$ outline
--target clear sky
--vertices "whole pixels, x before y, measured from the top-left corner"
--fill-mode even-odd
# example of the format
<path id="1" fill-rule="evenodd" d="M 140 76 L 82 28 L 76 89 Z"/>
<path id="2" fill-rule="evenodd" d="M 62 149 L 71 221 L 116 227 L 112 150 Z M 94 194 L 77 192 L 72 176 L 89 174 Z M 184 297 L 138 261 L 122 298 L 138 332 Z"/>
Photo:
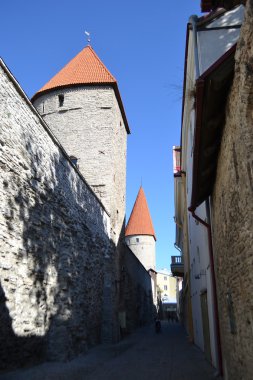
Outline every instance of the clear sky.
<path id="1" fill-rule="evenodd" d="M 127 176 L 127 219 L 128 219 L 142 180 L 157 237 L 157 268 L 170 267 L 170 255 L 177 255 L 178 251 L 174 247 L 175 237 L 173 179 L 172 146 L 180 144 L 180 127 L 186 28 L 187 22 L 191 14 L 200 14 L 200 0 L 129 0 L 125 1 L 113 0 L 55 0 L 33 1 L 8 0 L 1 3 L 0 44 L 0 55 L 30 98 L 39 89 L 86 45 L 85 29 L 91 32 L 92 46 L 105 65 L 117 79 L 131 131 L 128 141 Z"/>

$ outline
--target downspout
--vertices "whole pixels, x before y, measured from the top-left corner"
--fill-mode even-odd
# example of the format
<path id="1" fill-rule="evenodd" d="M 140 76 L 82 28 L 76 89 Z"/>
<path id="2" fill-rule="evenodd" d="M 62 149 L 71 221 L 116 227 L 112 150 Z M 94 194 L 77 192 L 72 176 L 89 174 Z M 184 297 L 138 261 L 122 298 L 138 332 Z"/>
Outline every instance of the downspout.
<path id="1" fill-rule="evenodd" d="M 212 237 L 210 221 L 209 222 L 209 223 L 206 222 L 197 215 L 195 213 L 196 208 L 188 208 L 188 209 L 192 214 L 193 217 L 207 229 L 208 239 L 208 248 L 210 264 L 212 291 L 213 295 L 214 313 L 215 322 L 217 335 L 218 360 L 218 368 L 222 377 L 223 374 L 222 357 L 221 346 L 220 331 L 218 314 L 217 291 L 215 275 L 214 269 L 213 248 L 212 241 Z M 206 201 L 206 205 L 208 218 L 209 220 L 209 205 L 208 201 Z"/>
<path id="2" fill-rule="evenodd" d="M 195 64 L 196 80 L 199 78 L 200 74 L 199 63 L 198 50 L 197 33 L 197 25 L 196 25 L 198 20 L 198 16 L 194 15 L 192 15 L 189 20 L 189 22 L 192 26 L 193 35 L 194 45 L 194 54 Z"/>
<path id="3" fill-rule="evenodd" d="M 206 200 L 206 206 L 208 218 L 208 223 L 203 220 L 197 215 L 195 213 L 196 208 L 189 207 L 188 209 L 192 214 L 193 217 L 207 229 L 208 239 L 208 248 L 210 264 L 212 291 L 213 296 L 214 312 L 214 317 L 216 326 L 217 338 L 218 362 L 218 368 L 222 377 L 223 373 L 222 358 L 220 332 L 218 312 L 217 293 L 216 281 L 214 269 L 213 249 L 212 240 L 211 228 L 209 214 L 209 204 Z M 192 15 L 189 20 L 189 23 L 191 23 L 192 27 L 194 46 L 194 54 L 195 66 L 196 80 L 200 77 L 199 59 L 198 52 L 197 29 L 197 24 L 198 18 L 196 15 Z"/>

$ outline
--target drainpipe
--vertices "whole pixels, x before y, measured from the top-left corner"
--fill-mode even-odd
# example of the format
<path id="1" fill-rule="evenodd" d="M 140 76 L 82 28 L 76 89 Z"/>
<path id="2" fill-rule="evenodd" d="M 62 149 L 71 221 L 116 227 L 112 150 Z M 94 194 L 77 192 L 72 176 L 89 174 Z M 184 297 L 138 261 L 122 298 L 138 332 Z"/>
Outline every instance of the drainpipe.
<path id="1" fill-rule="evenodd" d="M 210 221 L 209 214 L 209 204 L 207 200 L 206 202 L 206 206 L 209 223 L 206 222 L 197 215 L 195 213 L 196 208 L 193 208 L 189 207 L 188 209 L 192 214 L 193 217 L 207 229 L 208 239 L 208 248 L 210 264 L 212 291 L 213 296 L 214 314 L 216 328 L 217 336 L 218 361 L 218 368 L 222 377 L 223 373 L 222 358 L 221 345 L 220 332 L 218 312 L 217 293 L 216 281 L 214 269 L 213 248 L 212 241 L 212 237 Z"/>
<path id="2" fill-rule="evenodd" d="M 197 32 L 197 26 L 198 16 L 194 15 L 192 15 L 189 20 L 189 22 L 192 26 L 193 35 L 194 45 L 194 54 L 195 64 L 196 80 L 199 78 L 200 74 L 199 64 L 198 49 Z"/>

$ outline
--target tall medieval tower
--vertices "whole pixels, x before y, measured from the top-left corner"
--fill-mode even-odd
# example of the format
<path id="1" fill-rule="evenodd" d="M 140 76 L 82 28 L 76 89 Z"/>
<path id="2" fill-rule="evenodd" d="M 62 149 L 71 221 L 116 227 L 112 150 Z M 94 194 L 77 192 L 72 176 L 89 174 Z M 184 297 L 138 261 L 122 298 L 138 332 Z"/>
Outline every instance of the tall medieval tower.
<path id="1" fill-rule="evenodd" d="M 116 80 L 107 69 L 90 46 L 87 46 L 33 96 L 32 100 L 35 107 L 58 139 L 75 165 L 98 197 L 110 216 L 110 236 L 112 244 L 104 258 L 103 287 L 103 297 L 101 338 L 103 342 L 117 341 L 119 337 L 118 316 L 118 310 L 120 299 L 120 293 L 119 288 L 121 272 L 121 259 L 124 248 L 123 241 L 125 225 L 126 164 L 127 135 L 130 131 Z"/>
<path id="2" fill-rule="evenodd" d="M 116 246 L 121 232 L 124 228 L 125 212 L 127 134 L 130 133 L 123 105 L 115 78 L 110 73 L 90 46 L 87 46 L 34 95 L 32 99 L 34 105 L 67 152 L 87 182 L 99 198 L 111 217 L 111 238 Z"/>
<path id="3" fill-rule="evenodd" d="M 145 268 L 147 270 L 151 269 L 155 270 L 155 265 L 156 261 L 155 254 L 155 250 L 156 238 L 154 229 L 147 202 L 144 191 L 142 187 L 140 187 L 136 200 L 127 225 L 125 233 L 125 239 L 126 243 L 132 251 L 140 261 Z"/>

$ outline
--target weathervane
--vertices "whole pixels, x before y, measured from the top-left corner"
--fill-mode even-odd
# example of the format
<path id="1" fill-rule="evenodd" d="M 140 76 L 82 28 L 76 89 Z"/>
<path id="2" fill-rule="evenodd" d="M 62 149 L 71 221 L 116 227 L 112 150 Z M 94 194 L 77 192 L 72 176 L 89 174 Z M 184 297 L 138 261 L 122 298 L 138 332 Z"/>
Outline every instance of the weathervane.
<path id="1" fill-rule="evenodd" d="M 87 41 L 88 45 L 91 45 L 91 41 L 90 32 L 86 31 L 85 30 L 85 34 L 87 37 Z"/>

